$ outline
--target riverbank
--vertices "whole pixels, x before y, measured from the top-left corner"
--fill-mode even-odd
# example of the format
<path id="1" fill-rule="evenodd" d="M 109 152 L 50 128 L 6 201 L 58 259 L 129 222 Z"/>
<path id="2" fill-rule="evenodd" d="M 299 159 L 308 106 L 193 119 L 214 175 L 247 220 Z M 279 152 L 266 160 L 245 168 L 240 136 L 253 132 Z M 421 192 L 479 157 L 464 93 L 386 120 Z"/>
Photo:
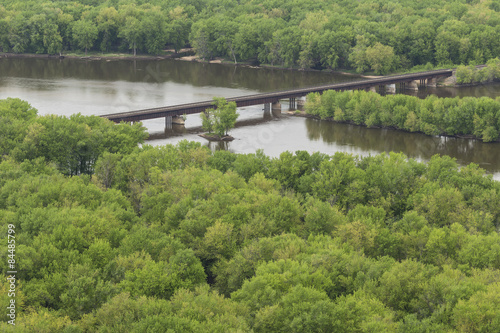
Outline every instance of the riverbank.
<path id="1" fill-rule="evenodd" d="M 332 119 L 339 122 L 378 128 L 391 128 L 405 130 L 411 132 L 419 132 L 433 136 L 444 136 L 479 139 L 485 142 L 498 142 L 500 138 L 500 126 L 496 122 L 500 114 L 500 100 L 495 99 L 467 97 L 462 99 L 458 98 L 439 98 L 435 96 L 429 96 L 423 99 L 405 95 L 390 95 L 382 96 L 376 93 L 361 91 L 347 91 L 341 92 L 329 90 L 322 94 L 312 93 L 307 96 L 308 102 L 306 106 L 307 113 L 322 119 Z"/>
<path id="2" fill-rule="evenodd" d="M 173 50 L 165 50 L 165 54 L 159 55 L 136 55 L 136 56 L 126 53 L 110 53 L 102 54 L 93 52 L 86 55 L 77 53 L 70 53 L 58 55 L 50 54 L 40 54 L 18 53 L 0 53 L 0 58 L 30 58 L 53 59 L 72 59 L 95 60 L 149 60 L 180 59 L 179 58 L 192 56 L 193 50 L 191 49 L 182 49 L 177 53 Z"/>
<path id="3" fill-rule="evenodd" d="M 242 67 L 258 69 L 274 69 L 286 71 L 311 72 L 317 72 L 330 73 L 334 75 L 341 75 L 365 78 L 370 79 L 383 77 L 379 75 L 374 75 L 369 73 L 363 74 L 356 73 L 352 70 L 343 69 L 339 70 L 320 69 L 303 69 L 296 67 L 284 67 L 267 64 L 262 64 L 256 65 L 250 62 L 243 62 L 235 63 L 234 61 L 219 57 L 211 60 L 204 60 L 195 54 L 194 48 L 184 48 L 175 53 L 175 50 L 169 49 L 164 50 L 164 54 L 158 55 L 133 55 L 126 53 L 108 53 L 90 52 L 86 55 L 82 53 L 71 52 L 59 55 L 20 53 L 0 53 L 0 58 L 29 58 L 52 59 L 73 59 L 95 61 L 105 60 L 108 61 L 117 61 L 121 60 L 134 61 L 144 61 L 172 59 L 189 62 L 194 62 L 212 64 L 220 64 L 230 66 Z M 456 80 L 453 82 L 446 82 L 442 86 L 456 86 Z M 400 73 L 392 73 L 389 75 L 395 75 Z"/>
<path id="4" fill-rule="evenodd" d="M 235 138 L 229 135 L 222 136 L 222 137 L 216 134 L 206 133 L 202 134 L 199 135 L 199 136 L 209 141 L 233 141 Z"/>
<path id="5" fill-rule="evenodd" d="M 408 133 L 414 133 L 426 135 L 431 136 L 435 136 L 453 138 L 465 139 L 476 140 L 484 142 L 482 139 L 470 134 L 468 135 L 451 135 L 444 133 L 433 135 L 426 134 L 422 131 L 410 131 L 406 129 L 393 126 L 373 125 L 369 126 L 365 124 L 358 124 L 352 121 L 338 121 L 333 118 L 334 117 L 322 118 L 319 116 L 306 113 L 306 111 L 301 111 L 298 110 L 294 111 L 288 111 L 287 114 L 291 116 L 307 118 L 316 120 L 321 121 L 325 121 L 332 122 L 338 124 L 344 124 L 362 127 L 370 129 L 382 129 L 391 130 Z M 500 139 L 495 141 L 491 141 L 488 143 L 499 143 Z"/>
<path id="6" fill-rule="evenodd" d="M 250 62 L 240 62 L 236 63 L 232 61 L 222 58 L 217 58 L 210 60 L 204 60 L 197 56 L 193 48 L 185 48 L 176 53 L 172 50 L 165 50 L 166 53 L 161 55 L 133 55 L 126 53 L 109 53 L 103 54 L 96 52 L 90 52 L 86 55 L 78 53 L 69 53 L 60 55 L 52 54 L 8 53 L 0 53 L 0 58 L 28 58 L 51 59 L 72 59 L 96 61 L 104 60 L 109 61 L 127 60 L 128 61 L 145 61 L 173 59 L 188 62 L 194 62 L 210 64 L 218 64 L 230 66 L 243 67 L 257 69 L 273 69 L 287 71 L 310 72 L 319 72 L 366 78 L 377 78 L 382 76 L 358 74 L 344 69 L 339 71 L 325 69 L 321 70 L 315 69 L 304 69 L 292 67 L 283 67 L 267 64 L 262 64 L 256 65 Z"/>
<path id="7" fill-rule="evenodd" d="M 109 61 L 117 61 L 121 60 L 134 61 L 144 61 L 172 59 L 189 62 L 194 62 L 212 64 L 217 64 L 258 69 L 274 69 L 286 71 L 311 72 L 317 72 L 330 73 L 334 75 L 341 75 L 365 78 L 370 79 L 378 78 L 384 76 L 367 74 L 359 74 L 345 69 L 341 70 L 327 70 L 291 68 L 263 64 L 255 65 L 249 62 L 244 62 L 236 63 L 223 58 L 217 58 L 210 60 L 204 60 L 194 54 L 194 49 L 191 48 L 182 49 L 177 53 L 172 50 L 165 50 L 166 54 L 160 55 L 133 55 L 125 53 L 109 53 L 103 54 L 90 52 L 86 55 L 77 53 L 71 53 L 59 55 L 19 53 L 0 53 L 0 58 L 28 58 L 51 59 L 72 59 L 96 61 L 104 60 Z M 442 84 L 442 86 L 450 87 L 461 86 L 456 84 L 456 79 L 453 82 L 447 81 Z M 395 75 L 399 73 L 391 73 L 391 75 Z"/>
<path id="8" fill-rule="evenodd" d="M 177 60 L 188 61 L 203 63 L 214 64 L 218 64 L 247 67 L 257 69 L 272 69 L 285 70 L 305 72 L 324 72 L 349 76 L 353 76 L 371 79 L 372 78 L 378 78 L 383 76 L 378 75 L 362 74 L 356 73 L 353 71 L 349 71 L 345 69 L 337 71 L 338 70 L 322 69 L 317 69 L 309 68 L 305 69 L 296 67 L 284 67 L 267 64 L 262 64 L 256 65 L 250 62 L 234 62 L 234 61 L 219 57 L 211 60 L 205 60 L 196 55 L 190 55 L 177 58 Z"/>

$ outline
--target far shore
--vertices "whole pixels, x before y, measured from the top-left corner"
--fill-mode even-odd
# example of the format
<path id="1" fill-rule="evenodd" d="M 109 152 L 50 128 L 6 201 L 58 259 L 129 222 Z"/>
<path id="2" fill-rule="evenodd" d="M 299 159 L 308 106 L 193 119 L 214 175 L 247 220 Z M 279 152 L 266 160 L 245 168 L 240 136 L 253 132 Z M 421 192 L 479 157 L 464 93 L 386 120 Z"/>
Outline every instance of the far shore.
<path id="1" fill-rule="evenodd" d="M 124 53 L 102 54 L 93 53 L 88 55 L 68 54 L 56 55 L 58 54 L 38 54 L 16 53 L 0 53 L 0 58 L 30 58 L 53 59 L 72 59 L 95 60 L 99 60 L 103 59 L 108 60 L 154 60 L 173 59 L 178 58 L 183 56 L 183 53 L 171 53 L 163 55 L 133 55 Z"/>
<path id="2" fill-rule="evenodd" d="M 93 52 L 86 55 L 72 53 L 59 55 L 55 54 L 7 53 L 9 52 L 0 52 L 0 58 L 30 58 L 53 59 L 78 59 L 83 60 L 98 61 L 102 60 L 111 61 L 117 60 L 144 61 L 172 59 L 183 61 L 188 61 L 215 64 L 221 64 L 231 66 L 239 66 L 260 69 L 270 69 L 315 72 L 313 71 L 325 72 L 329 72 L 333 74 L 350 75 L 370 79 L 382 77 L 384 75 L 362 74 L 354 73 L 345 69 L 333 70 L 304 69 L 283 67 L 275 66 L 267 64 L 253 65 L 248 62 L 235 63 L 223 58 L 216 58 L 209 60 L 205 60 L 196 55 L 193 48 L 185 48 L 176 53 L 174 49 L 164 49 L 165 54 L 159 55 L 134 55 L 127 53 L 105 53 L 101 54 Z M 458 87 L 469 86 L 486 85 L 493 82 L 498 82 L 497 80 L 490 82 L 481 82 L 466 84 L 456 84 L 455 78 L 451 77 L 442 81 L 438 86 L 445 87 Z M 387 75 L 396 75 L 399 73 L 391 73 Z"/>
<path id="3" fill-rule="evenodd" d="M 75 59 L 96 61 L 103 60 L 109 61 L 118 60 L 160 60 L 171 59 L 204 63 L 229 65 L 230 66 L 239 66 L 253 68 L 257 69 L 261 68 L 266 69 L 291 70 L 296 71 L 326 71 L 334 74 L 349 75 L 367 78 L 377 78 L 381 76 L 359 74 L 340 70 L 328 70 L 304 69 L 274 66 L 267 64 L 254 65 L 249 62 L 243 62 L 235 63 L 222 58 L 217 58 L 209 60 L 205 60 L 194 54 L 194 50 L 190 47 L 185 49 L 181 49 L 178 53 L 170 49 L 164 51 L 168 54 L 158 55 L 134 55 L 127 53 L 105 53 L 101 54 L 93 52 L 86 55 L 73 53 L 57 55 L 59 54 L 42 54 L 20 53 L 0 52 L 0 58 L 29 58 L 52 59 Z"/>

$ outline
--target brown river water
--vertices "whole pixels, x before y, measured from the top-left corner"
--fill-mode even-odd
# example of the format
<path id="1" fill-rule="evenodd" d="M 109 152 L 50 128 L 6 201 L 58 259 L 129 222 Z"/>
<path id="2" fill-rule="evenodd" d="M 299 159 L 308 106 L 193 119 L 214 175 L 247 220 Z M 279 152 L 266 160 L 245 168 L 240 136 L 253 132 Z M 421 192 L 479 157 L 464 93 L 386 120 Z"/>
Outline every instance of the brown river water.
<path id="1" fill-rule="evenodd" d="M 0 98 L 17 97 L 26 100 L 42 114 L 70 115 L 77 112 L 86 115 L 97 115 L 170 105 L 210 100 L 215 96 L 230 97 L 309 86 L 363 79 L 358 76 L 327 73 L 244 67 L 218 64 L 207 64 L 167 59 L 158 61 L 56 59 L 38 58 L 0 58 Z M 197 115 L 187 116 L 186 127 L 165 130 L 165 119 L 148 120 L 143 123 L 151 134 L 147 144 L 156 145 L 175 143 L 184 139 L 198 141 L 215 149 L 226 149 L 239 153 L 252 153 L 261 148 L 265 154 L 275 157 L 285 151 L 306 150 L 310 152 L 318 151 L 329 154 L 339 151 L 365 156 L 392 151 L 401 152 L 420 161 L 428 161 L 434 154 L 449 155 L 457 159 L 461 166 L 472 162 L 478 164 L 500 181 L 500 143 L 484 143 L 474 140 L 441 137 L 384 129 L 374 129 L 292 116 L 287 114 L 288 105 L 284 102 L 282 114 L 264 113 L 262 105 L 237 109 L 240 115 L 237 126 L 230 134 L 237 139 L 229 143 L 210 143 L 199 137 L 201 121 Z M 482 86 L 458 88 L 429 88 L 414 92 L 405 92 L 423 97 L 434 93 L 440 97 L 486 96 L 491 97 L 500 96 L 500 83 Z"/>

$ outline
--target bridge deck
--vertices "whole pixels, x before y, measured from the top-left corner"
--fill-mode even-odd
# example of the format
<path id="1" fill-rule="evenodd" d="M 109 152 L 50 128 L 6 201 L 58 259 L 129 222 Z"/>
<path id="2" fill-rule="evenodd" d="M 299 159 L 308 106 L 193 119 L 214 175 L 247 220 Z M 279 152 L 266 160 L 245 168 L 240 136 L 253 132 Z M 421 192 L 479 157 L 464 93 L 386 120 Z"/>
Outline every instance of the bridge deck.
<path id="1" fill-rule="evenodd" d="M 296 89 L 268 93 L 264 93 L 231 98 L 226 100 L 236 102 L 238 107 L 255 105 L 269 103 L 273 103 L 281 99 L 302 97 L 312 92 L 323 92 L 327 90 L 347 90 L 364 89 L 380 85 L 386 85 L 412 81 L 417 80 L 452 76 L 453 69 L 447 69 L 445 70 L 437 70 L 415 73 L 381 77 L 379 78 L 325 85 Z M 149 119 L 160 118 L 170 116 L 177 116 L 187 114 L 193 114 L 203 112 L 207 109 L 213 107 L 213 101 L 200 102 L 146 109 L 120 113 L 109 114 L 100 116 L 116 122 L 125 121 L 139 121 Z"/>

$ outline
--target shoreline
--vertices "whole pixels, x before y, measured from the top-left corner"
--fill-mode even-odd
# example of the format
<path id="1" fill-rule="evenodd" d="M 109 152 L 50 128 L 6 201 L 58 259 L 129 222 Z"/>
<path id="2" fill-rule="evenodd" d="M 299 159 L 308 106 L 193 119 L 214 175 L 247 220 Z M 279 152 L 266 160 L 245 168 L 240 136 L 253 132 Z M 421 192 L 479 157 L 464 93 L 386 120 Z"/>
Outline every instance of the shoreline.
<path id="1" fill-rule="evenodd" d="M 229 135 L 220 136 L 216 134 L 205 133 L 197 135 L 209 141 L 218 141 L 216 142 L 223 141 L 233 141 L 235 138 Z"/>
<path id="2" fill-rule="evenodd" d="M 133 61 L 137 60 L 141 61 L 148 60 L 162 60 L 171 59 L 189 62 L 197 62 L 207 64 L 219 64 L 228 66 L 243 67 L 258 69 L 269 69 L 310 72 L 322 72 L 367 78 L 377 78 L 382 76 L 370 75 L 366 75 L 348 72 L 340 70 L 332 70 L 304 69 L 284 67 L 274 66 L 267 64 L 253 65 L 249 62 L 245 62 L 235 63 L 231 61 L 227 61 L 222 58 L 217 58 L 210 60 L 203 60 L 193 53 L 193 49 L 183 49 L 177 53 L 173 53 L 173 50 L 165 50 L 172 53 L 161 55 L 138 55 L 134 56 L 126 53 L 106 54 L 90 54 L 86 56 L 85 55 L 65 54 L 60 55 L 54 54 L 42 54 L 20 53 L 0 52 L 0 58 L 12 58 L 17 59 L 27 58 L 50 59 L 58 59 L 60 60 L 69 59 L 97 61 L 104 60 L 108 61 L 119 60 L 129 60 Z"/>
<path id="3" fill-rule="evenodd" d="M 385 129 L 399 131 L 409 133 L 415 133 L 422 134 L 428 136 L 434 136 L 443 137 L 456 138 L 468 140 L 476 140 L 482 142 L 484 141 L 477 137 L 472 134 L 466 135 L 451 135 L 442 133 L 437 135 L 430 135 L 423 133 L 425 132 L 417 131 L 412 132 L 405 129 L 400 128 L 391 126 L 368 126 L 365 124 L 357 124 L 351 121 L 337 121 L 330 117 L 322 119 L 322 118 L 316 115 L 309 114 L 304 111 L 296 112 L 298 111 L 289 111 L 288 114 L 289 116 L 308 118 L 320 121 L 327 121 L 340 124 L 346 124 L 356 126 L 360 126 L 369 129 Z M 500 139 L 495 141 L 487 142 L 488 143 L 500 143 Z"/>
<path id="4" fill-rule="evenodd" d="M 62 60 L 67 59 L 94 60 L 156 60 L 175 59 L 179 59 L 185 56 L 191 52 L 191 50 L 184 50 L 184 52 L 174 53 L 172 49 L 167 51 L 172 51 L 172 53 L 167 54 L 163 55 L 136 55 L 136 56 L 124 53 L 101 54 L 88 54 L 87 56 L 83 55 L 67 54 L 57 55 L 59 54 L 40 54 L 22 53 L 18 53 L 0 52 L 0 58 L 27 58 L 50 59 L 58 59 Z"/>
<path id="5" fill-rule="evenodd" d="M 189 62 L 195 62 L 207 64 L 218 64 L 227 66 L 242 67 L 257 69 L 265 69 L 289 71 L 316 72 L 320 72 L 350 76 L 354 76 L 369 79 L 384 77 L 384 75 L 361 74 L 349 72 L 344 69 L 334 70 L 326 69 L 322 70 L 309 68 L 305 69 L 285 67 L 274 66 L 267 64 L 253 65 L 249 62 L 234 63 L 223 58 L 217 58 L 210 60 L 202 60 L 195 54 L 193 48 L 185 48 L 176 53 L 171 49 L 163 50 L 169 54 L 159 55 L 132 55 L 125 53 L 116 53 L 81 55 L 69 54 L 65 55 L 49 54 L 42 54 L 20 53 L 0 52 L 0 58 L 16 58 L 20 59 L 24 58 L 53 59 L 57 59 L 61 60 L 68 59 L 98 61 L 102 60 L 111 61 L 118 60 L 136 61 L 155 60 L 157 61 L 170 59 Z M 500 81 L 496 80 L 485 82 L 476 82 L 464 84 L 456 84 L 456 78 L 447 78 L 438 83 L 438 87 L 451 87 L 455 88 L 477 86 L 487 85 L 493 83 Z M 397 75 L 402 73 L 392 73 L 388 75 Z"/>

